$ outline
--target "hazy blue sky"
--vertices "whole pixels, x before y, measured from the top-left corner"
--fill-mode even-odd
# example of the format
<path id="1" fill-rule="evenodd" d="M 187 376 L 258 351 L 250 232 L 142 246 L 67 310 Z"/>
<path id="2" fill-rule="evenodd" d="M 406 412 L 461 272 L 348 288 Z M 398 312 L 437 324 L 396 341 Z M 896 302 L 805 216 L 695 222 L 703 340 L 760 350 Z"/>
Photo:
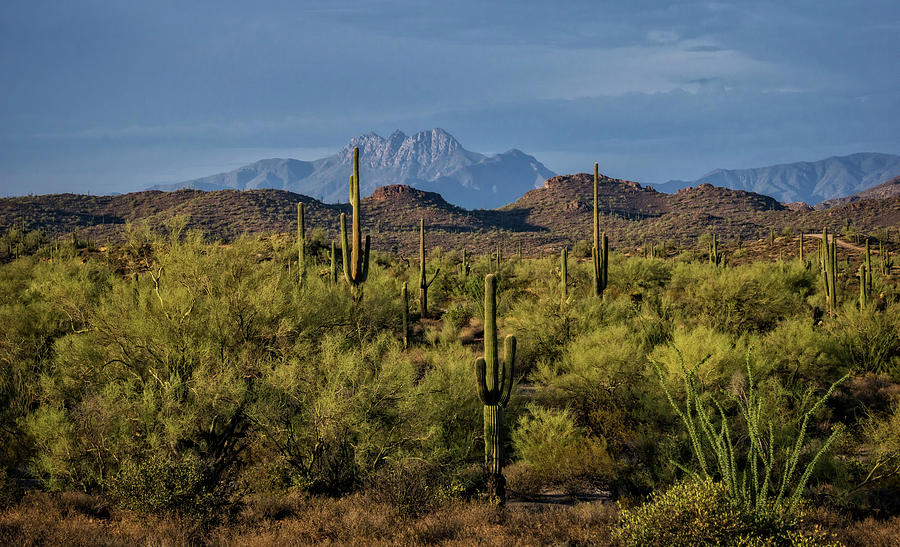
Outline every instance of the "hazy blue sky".
<path id="1" fill-rule="evenodd" d="M 696 178 L 715 167 L 738 168 L 821 158 L 863 151 L 900 153 L 900 4 L 897 0 L 846 2 L 813 1 L 729 2 L 573 1 L 561 8 L 557 2 L 285 1 L 263 2 L 3 0 L 0 4 L 0 194 L 126 191 L 220 172 L 265 157 L 317 158 L 334 152 L 352 136 L 373 130 L 385 136 L 397 128 L 409 133 L 438 126 L 450 131 L 470 150 L 491 153 L 519 147 L 559 173 L 589 171 L 596 160 L 609 175 L 645 182 Z"/>

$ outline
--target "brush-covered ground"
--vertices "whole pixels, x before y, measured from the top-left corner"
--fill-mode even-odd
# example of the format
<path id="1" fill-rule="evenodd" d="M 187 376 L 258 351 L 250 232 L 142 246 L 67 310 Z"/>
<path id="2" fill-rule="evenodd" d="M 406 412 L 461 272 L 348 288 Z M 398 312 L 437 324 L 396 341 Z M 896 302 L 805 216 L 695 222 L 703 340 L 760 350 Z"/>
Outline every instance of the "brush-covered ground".
<path id="1" fill-rule="evenodd" d="M 226 243 L 209 241 L 175 219 L 163 233 L 129 226 L 120 245 L 90 252 L 69 243 L 42 245 L 0 266 L 0 544 L 522 544 L 896 545 L 900 540 L 900 298 L 896 277 L 875 258 L 870 302 L 859 307 L 859 253 L 848 248 L 838 262 L 838 310 L 824 316 L 823 284 L 812 240 L 807 261 L 734 249 L 727 268 L 709 264 L 705 241 L 652 258 L 610 253 L 609 284 L 601 299 L 592 296 L 590 262 L 583 247 L 569 255 L 567 298 L 561 296 L 560 259 L 505 256 L 498 269 L 488 256 L 471 257 L 467 276 L 456 251 L 428 248 L 428 278 L 441 269 L 428 291 L 429 317 L 418 317 L 418 264 L 373 252 L 368 280 L 355 296 L 343 279 L 331 284 L 324 240 L 310 240 L 305 278 L 299 283 L 296 240 L 283 236 L 239 238 Z M 500 508 L 484 499 L 482 404 L 477 397 L 473 360 L 482 353 L 484 276 L 492 271 L 499 276 L 498 335 L 517 335 L 516 384 L 504 415 L 508 504 Z M 402 347 L 400 284 L 409 282 L 411 323 L 410 348 Z"/>

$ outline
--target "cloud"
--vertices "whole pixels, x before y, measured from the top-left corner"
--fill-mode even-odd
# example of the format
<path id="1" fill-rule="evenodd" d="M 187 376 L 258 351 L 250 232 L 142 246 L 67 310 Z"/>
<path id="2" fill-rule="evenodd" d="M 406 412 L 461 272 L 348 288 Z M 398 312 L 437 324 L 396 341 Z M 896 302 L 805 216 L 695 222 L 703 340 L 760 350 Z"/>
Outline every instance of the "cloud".
<path id="1" fill-rule="evenodd" d="M 647 33 L 647 40 L 652 43 L 661 44 L 666 44 L 678 41 L 680 37 L 678 33 L 673 31 L 652 30 Z"/>

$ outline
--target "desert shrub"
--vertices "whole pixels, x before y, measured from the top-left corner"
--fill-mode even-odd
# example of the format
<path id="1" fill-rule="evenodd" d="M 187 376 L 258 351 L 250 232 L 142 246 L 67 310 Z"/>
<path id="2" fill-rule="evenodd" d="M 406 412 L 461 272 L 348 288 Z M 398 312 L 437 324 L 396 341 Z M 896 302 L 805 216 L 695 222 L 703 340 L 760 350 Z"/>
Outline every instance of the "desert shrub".
<path id="1" fill-rule="evenodd" d="M 609 274 L 611 282 L 615 282 L 622 287 L 624 291 L 638 291 L 642 292 L 664 286 L 671 279 L 672 266 L 669 262 L 653 259 L 646 259 L 638 257 L 620 261 L 611 261 Z"/>
<path id="2" fill-rule="evenodd" d="M 451 497 L 451 493 L 442 470 L 438 466 L 425 462 L 405 461 L 403 462 L 392 462 L 381 469 L 369 480 L 369 492 L 375 501 L 390 505 L 403 516 L 417 516 L 430 511 Z"/>
<path id="3" fill-rule="evenodd" d="M 23 492 L 16 482 L 15 478 L 10 476 L 6 469 L 0 465 L 0 510 L 10 506 L 19 501 L 20 498 Z"/>
<path id="4" fill-rule="evenodd" d="M 580 240 L 576 241 L 572 248 L 572 253 L 573 257 L 581 259 L 591 257 L 592 248 L 593 242 L 583 239 Z"/>
<path id="5" fill-rule="evenodd" d="M 803 380 L 825 383 L 842 374 L 844 367 L 826 354 L 825 349 L 828 344 L 828 335 L 819 328 L 813 325 L 811 318 L 805 317 L 786 319 L 760 339 L 756 350 L 757 362 L 760 367 L 758 374 L 761 377 L 776 375 L 787 385 L 794 385 Z"/>
<path id="6" fill-rule="evenodd" d="M 203 462 L 194 457 L 187 456 L 176 460 L 154 459 L 125 463 L 109 481 L 108 492 L 122 506 L 142 514 L 173 514 L 201 520 L 210 518 L 213 512 L 227 503 L 227 496 L 220 486 L 211 485 Z"/>
<path id="7" fill-rule="evenodd" d="M 420 381 L 415 385 L 410 401 L 415 422 L 414 429 L 421 436 L 415 447 L 415 455 L 451 470 L 460 470 L 469 464 L 483 461 L 483 449 L 477 441 L 482 436 L 483 428 L 482 403 L 478 398 L 475 386 L 473 362 L 474 358 L 470 351 L 458 344 L 426 350 L 424 359 L 429 365 Z M 508 412 L 503 415 L 509 421 Z"/>
<path id="8" fill-rule="evenodd" d="M 900 307 L 893 305 L 885 312 L 879 312 L 871 308 L 860 310 L 845 306 L 837 316 L 827 323 L 829 337 L 824 346 L 825 355 L 835 365 L 856 370 L 890 374 L 896 380 L 900 381 L 900 323 L 897 319 Z"/>
<path id="9" fill-rule="evenodd" d="M 890 494 L 900 483 L 900 419 L 900 398 L 895 398 L 889 409 L 883 412 L 873 412 L 862 421 L 860 435 L 853 442 L 852 450 L 855 456 L 849 463 L 851 474 L 851 487 L 847 489 L 844 502 L 856 510 L 870 511 L 875 508 L 890 514 L 900 509 L 897 498 Z"/>
<path id="10" fill-rule="evenodd" d="M 685 318 L 737 334 L 747 332 L 771 330 L 782 320 L 795 314 L 805 308 L 806 297 L 813 292 L 815 281 L 814 273 L 792 263 L 783 272 L 781 267 L 775 264 L 755 263 L 748 266 L 727 269 L 711 268 L 697 264 L 680 264 L 675 267 L 668 288 L 674 298 L 681 302 Z"/>
<path id="11" fill-rule="evenodd" d="M 625 509 L 620 512 L 619 521 L 613 532 L 614 538 L 628 546 L 663 545 L 814 545 L 836 544 L 827 534 L 814 527 L 805 528 L 802 514 L 783 514 L 776 511 L 759 510 L 736 503 L 730 498 L 727 485 L 708 478 L 678 484 L 664 491 L 655 492 L 647 503 L 633 509 Z"/>
<path id="12" fill-rule="evenodd" d="M 701 325 L 693 328 L 681 327 L 674 329 L 670 344 L 659 345 L 649 354 L 652 359 L 663 365 L 668 383 L 681 383 L 682 378 L 681 359 L 689 363 L 700 363 L 695 372 L 697 379 L 704 385 L 723 387 L 736 371 L 740 371 L 744 366 L 747 350 L 748 339 L 719 331 L 711 327 Z"/>
<path id="13" fill-rule="evenodd" d="M 463 303 L 451 303 L 448 307 L 442 317 L 445 324 L 451 326 L 456 329 L 463 327 L 474 315 L 470 306 Z"/>
<path id="14" fill-rule="evenodd" d="M 399 342 L 389 333 L 383 333 L 361 347 L 342 335 L 327 335 L 316 345 L 299 348 L 296 355 L 264 371 L 257 386 L 259 396 L 248 412 L 251 420 L 261 427 L 262 440 L 270 444 L 290 468 L 294 486 L 308 492 L 335 495 L 347 492 L 358 486 L 388 458 L 415 444 L 420 432 L 414 427 L 415 409 L 409 404 L 415 369 L 403 353 Z"/>
<path id="15" fill-rule="evenodd" d="M 528 408 L 529 413 L 520 417 L 515 429 L 511 433 L 512 442 L 516 452 L 521 460 L 530 467 L 533 473 L 544 480 L 557 484 L 570 485 L 579 481 L 591 481 L 612 477 L 615 467 L 614 460 L 607 451 L 606 442 L 601 438 L 591 436 L 582 428 L 576 425 L 574 416 L 570 410 L 547 409 L 531 404 Z"/>

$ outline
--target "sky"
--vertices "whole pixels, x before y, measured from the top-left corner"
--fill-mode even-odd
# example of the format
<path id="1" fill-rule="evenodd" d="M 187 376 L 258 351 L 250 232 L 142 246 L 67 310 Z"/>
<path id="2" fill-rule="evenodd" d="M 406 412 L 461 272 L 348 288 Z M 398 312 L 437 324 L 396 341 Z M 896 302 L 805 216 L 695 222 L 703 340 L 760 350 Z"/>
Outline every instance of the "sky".
<path id="1" fill-rule="evenodd" d="M 696 179 L 714 168 L 747 168 L 861 152 L 900 153 L 900 1 L 647 1 L 500 2 L 456 0 L 452 2 L 390 1 L 93 1 L 4 0 L 0 5 L 0 195 L 126 192 L 223 172 L 262 158 L 283 157 L 311 160 L 333 154 L 353 136 L 373 131 L 385 136 L 398 129 L 410 134 L 438 126 L 450 132 L 469 150 L 491 154 L 518 147 L 558 173 L 590 172 L 596 160 L 606 175 L 647 183 Z"/>

